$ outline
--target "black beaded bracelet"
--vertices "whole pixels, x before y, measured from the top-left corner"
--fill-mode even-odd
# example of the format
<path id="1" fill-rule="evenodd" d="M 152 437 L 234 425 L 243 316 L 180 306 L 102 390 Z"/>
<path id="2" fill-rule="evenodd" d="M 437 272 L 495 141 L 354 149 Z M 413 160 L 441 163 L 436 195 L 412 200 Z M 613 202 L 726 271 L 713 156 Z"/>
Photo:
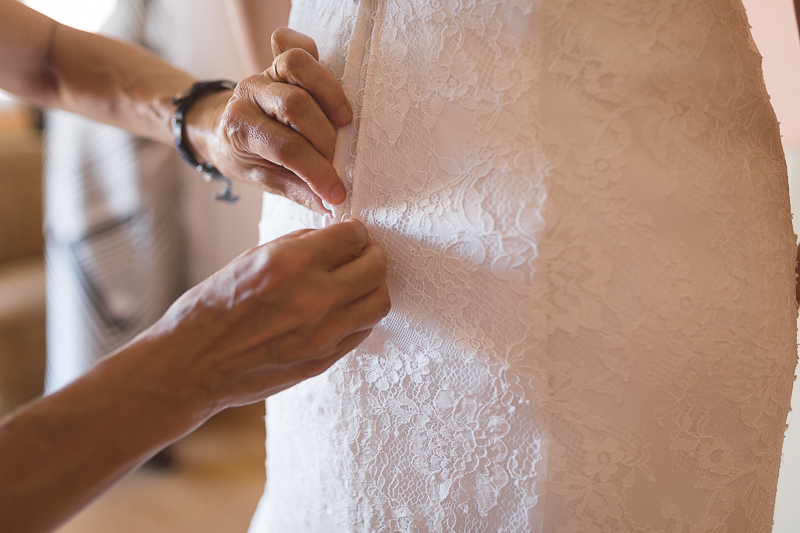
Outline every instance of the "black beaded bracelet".
<path id="1" fill-rule="evenodd" d="M 189 88 L 175 96 L 171 101 L 176 108 L 171 120 L 172 131 L 175 139 L 174 145 L 178 152 L 185 161 L 203 175 L 206 182 L 220 181 L 225 184 L 224 189 L 212 196 L 217 200 L 229 202 L 235 202 L 240 198 L 232 194 L 232 181 L 221 173 L 218 169 L 209 163 L 199 161 L 192 151 L 186 138 L 185 131 L 185 118 L 192 105 L 200 98 L 209 93 L 235 89 L 236 83 L 228 80 L 199 81 Z"/>

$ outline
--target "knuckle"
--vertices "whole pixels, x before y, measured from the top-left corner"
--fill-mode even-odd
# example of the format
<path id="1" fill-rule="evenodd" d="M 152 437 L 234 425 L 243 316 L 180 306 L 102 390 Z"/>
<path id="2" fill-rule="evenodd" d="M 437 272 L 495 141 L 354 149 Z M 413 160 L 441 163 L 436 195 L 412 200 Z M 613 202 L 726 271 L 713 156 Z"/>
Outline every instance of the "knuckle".
<path id="1" fill-rule="evenodd" d="M 295 161 L 303 157 L 305 152 L 305 144 L 303 139 L 297 134 L 292 133 L 288 135 L 281 136 L 275 139 L 276 149 L 284 161 Z"/>
<path id="2" fill-rule="evenodd" d="M 238 118 L 236 114 L 232 109 L 235 104 L 230 104 L 220 117 L 219 130 L 225 139 L 231 139 L 231 135 L 237 128 L 235 124 Z"/>
<path id="3" fill-rule="evenodd" d="M 304 90 L 296 87 L 286 86 L 289 89 L 286 93 L 280 100 L 280 109 L 283 115 L 288 118 L 293 122 L 292 118 L 296 118 L 305 112 L 313 102 L 309 94 Z"/>
<path id="4" fill-rule="evenodd" d="M 219 125 L 220 131 L 226 133 L 231 128 L 232 124 L 236 119 L 236 115 L 234 110 L 237 106 L 238 102 L 232 100 L 228 105 L 221 115 Z"/>
<path id="5" fill-rule="evenodd" d="M 243 112 L 243 108 L 244 106 L 242 100 L 238 97 L 234 96 L 229 102 L 224 110 L 220 120 L 220 126 L 224 131 L 236 125 L 241 119 Z"/>
<path id="6" fill-rule="evenodd" d="M 267 255 L 264 265 L 264 269 L 272 281 L 279 286 L 290 286 L 295 283 L 294 279 L 298 271 L 297 266 L 296 252 L 286 247 L 276 246 L 271 249 Z"/>
<path id="7" fill-rule="evenodd" d="M 231 101 L 222 115 L 219 124 L 219 130 L 234 149 L 240 152 L 245 152 L 249 144 L 248 126 L 245 118 L 246 114 L 245 104 L 239 99 Z"/>
<path id="8" fill-rule="evenodd" d="M 241 79 L 236 85 L 234 89 L 234 96 L 245 97 L 251 94 L 255 86 L 262 76 L 258 74 L 254 75 L 251 75 Z"/>
<path id="9" fill-rule="evenodd" d="M 298 48 L 292 48 L 280 54 L 278 60 L 281 73 L 293 74 L 304 68 L 308 64 L 309 54 L 305 50 Z"/>
<path id="10" fill-rule="evenodd" d="M 237 153 L 242 154 L 249 152 L 249 136 L 246 128 L 239 122 L 229 124 L 224 130 L 224 135 L 228 140 L 231 146 Z"/>
<path id="11" fill-rule="evenodd" d="M 239 81 L 234 89 L 230 102 L 238 102 L 240 106 L 244 106 L 248 102 L 256 101 L 256 94 L 263 90 L 264 86 L 264 76 L 261 74 L 257 74 L 246 77 Z"/>
<path id="12" fill-rule="evenodd" d="M 310 257 L 305 247 L 299 245 L 297 239 L 288 239 L 283 241 L 273 244 L 267 258 L 267 268 L 274 269 L 287 274 L 305 272 L 305 266 L 309 261 Z"/>

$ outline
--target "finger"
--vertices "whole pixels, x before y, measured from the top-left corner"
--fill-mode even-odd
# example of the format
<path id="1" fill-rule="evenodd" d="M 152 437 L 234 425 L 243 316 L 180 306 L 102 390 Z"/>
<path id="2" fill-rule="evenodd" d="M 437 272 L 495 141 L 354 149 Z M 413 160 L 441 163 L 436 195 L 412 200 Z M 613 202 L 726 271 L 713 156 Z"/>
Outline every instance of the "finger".
<path id="1" fill-rule="evenodd" d="M 280 27 L 274 31 L 271 37 L 271 43 L 273 55 L 277 56 L 286 51 L 293 48 L 301 48 L 313 56 L 316 60 L 320 59 L 315 42 L 311 37 L 286 27 Z"/>
<path id="2" fill-rule="evenodd" d="M 306 361 L 324 359 L 340 343 L 343 338 L 355 332 L 371 328 L 389 313 L 390 305 L 388 289 L 384 283 L 382 286 L 356 301 L 334 310 L 329 310 L 320 320 L 288 333 L 270 343 L 272 358 L 281 364 L 296 365 Z"/>
<path id="3" fill-rule="evenodd" d="M 342 339 L 355 332 L 372 328 L 389 313 L 391 305 L 387 286 L 383 284 L 378 288 L 365 296 L 327 315 L 325 319 L 316 325 L 314 333 L 314 340 L 304 343 L 303 357 L 298 357 L 297 350 L 292 350 L 291 357 L 295 359 L 315 360 L 326 357 L 326 354 L 340 344 Z M 313 348 L 309 350 L 309 345 L 313 345 Z M 290 352 L 286 348 L 283 352 Z"/>
<path id="4" fill-rule="evenodd" d="M 258 104 L 267 115 L 290 127 L 308 140 L 320 154 L 331 162 L 336 140 L 336 131 L 317 103 L 308 92 L 298 87 L 281 83 L 272 83 L 266 91 L 261 91 L 255 94 Z"/>
<path id="5" fill-rule="evenodd" d="M 333 166 L 302 136 L 289 127 L 275 121 L 265 120 L 264 112 L 249 93 L 244 89 L 234 96 L 223 116 L 224 135 L 235 151 L 247 161 L 254 164 L 253 155 L 281 166 L 291 171 L 308 184 L 312 191 L 323 199 L 334 205 L 340 204 L 345 200 L 346 194 L 342 183 Z"/>
<path id="6" fill-rule="evenodd" d="M 318 326 L 318 334 L 321 338 L 336 341 L 337 337 L 341 332 L 358 331 L 373 327 L 387 315 L 391 308 L 391 302 L 387 285 L 384 283 L 368 294 L 344 306 L 335 312 L 330 313 Z"/>
<path id="7" fill-rule="evenodd" d="M 350 219 L 346 221 L 317 230 L 302 237 L 305 241 L 314 251 L 314 260 L 317 265 L 327 270 L 334 269 L 345 263 L 349 262 L 360 256 L 362 251 L 369 243 L 369 237 L 366 227 L 359 221 L 355 219 Z"/>
<path id="8" fill-rule="evenodd" d="M 286 181 L 284 185 L 284 191 L 283 196 L 323 216 L 327 215 L 332 217 L 332 212 L 325 207 L 322 200 L 306 183 L 293 174 L 292 179 Z"/>
<path id="9" fill-rule="evenodd" d="M 288 169 L 268 164 L 262 157 L 258 157 L 252 162 L 253 167 L 245 173 L 246 179 L 269 193 L 282 196 L 323 216 L 333 214 L 324 205 L 322 199 L 312 191 L 308 184 Z"/>
<path id="10" fill-rule="evenodd" d="M 298 86 L 307 91 L 319 104 L 322 110 L 332 123 L 338 126 L 344 126 L 352 120 L 352 110 L 341 86 L 331 72 L 321 64 L 309 53 L 305 50 L 300 48 L 292 48 L 277 56 L 267 72 L 286 83 Z"/>
<path id="11" fill-rule="evenodd" d="M 358 331 L 347 336 L 339 342 L 334 349 L 333 353 L 322 358 L 303 362 L 297 365 L 300 375 L 305 379 L 318 375 L 324 372 L 339 360 L 345 355 L 350 352 L 363 342 L 373 330 L 369 329 Z"/>
<path id="12" fill-rule="evenodd" d="M 334 353 L 331 357 L 341 358 L 344 355 L 348 353 L 357 347 L 372 333 L 373 328 L 370 328 L 350 334 L 339 342 Z"/>
<path id="13" fill-rule="evenodd" d="M 311 228 L 303 228 L 291 232 L 277 239 L 272 242 L 276 242 L 282 240 L 287 240 L 299 237 L 306 234 L 314 232 L 315 230 Z"/>
<path id="14" fill-rule="evenodd" d="M 337 294 L 336 301 L 343 306 L 370 293 L 384 283 L 386 275 L 386 262 L 384 252 L 376 244 L 369 244 L 358 257 L 349 262 L 343 264 L 331 272 L 332 280 Z"/>

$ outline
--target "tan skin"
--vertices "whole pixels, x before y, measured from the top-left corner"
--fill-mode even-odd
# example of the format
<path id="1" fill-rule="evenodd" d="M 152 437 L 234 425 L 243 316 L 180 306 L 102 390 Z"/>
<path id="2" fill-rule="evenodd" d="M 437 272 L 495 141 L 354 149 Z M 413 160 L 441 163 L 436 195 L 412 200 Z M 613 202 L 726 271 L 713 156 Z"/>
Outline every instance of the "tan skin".
<path id="1" fill-rule="evenodd" d="M 227 91 L 202 99 L 193 107 L 187 119 L 189 141 L 200 159 L 212 163 L 229 177 L 252 184 L 263 190 L 285 196 L 320 213 L 328 212 L 321 200 L 336 205 L 344 200 L 344 185 L 331 164 L 335 128 L 349 123 L 352 118 L 351 107 L 335 78 L 316 61 L 314 54 L 297 48 L 289 31 L 287 41 L 277 43 L 286 53 L 278 57 L 279 79 L 263 73 L 242 79 L 234 92 Z M 0 0 L 0 86 L 38 106 L 60 108 L 127 129 L 141 136 L 165 142 L 172 142 L 170 119 L 174 110 L 169 100 L 197 80 L 141 49 L 60 25 L 13 0 Z M 298 84 L 277 83 L 275 79 L 294 80 Z"/>
<path id="2" fill-rule="evenodd" d="M 340 86 L 329 70 L 319 63 L 316 46 L 312 39 L 287 28 L 279 28 L 272 36 L 272 47 L 276 56 L 271 67 L 261 74 L 240 81 L 230 100 L 221 95 L 217 103 L 223 111 L 218 124 L 207 127 L 204 131 L 216 131 L 219 135 L 197 135 L 194 142 L 201 154 L 217 152 L 220 157 L 209 156 L 210 160 L 224 173 L 255 181 L 266 171 L 281 178 L 275 187 L 265 186 L 265 190 L 285 196 L 320 213 L 328 212 L 320 199 L 329 201 L 332 193 L 327 196 L 309 180 L 318 171 L 330 176 L 329 182 L 341 183 L 331 164 L 336 136 L 335 126 L 350 123 L 352 110 Z M 265 109 L 274 120 L 255 128 L 263 116 Z M 337 204 L 344 200 L 344 188 L 341 197 L 333 203 Z M 227 145 L 220 146 L 220 134 Z"/>
<path id="3" fill-rule="evenodd" d="M 256 402 L 325 370 L 359 344 L 389 309 L 383 252 L 369 241 L 365 227 L 355 220 L 319 230 L 295 233 L 246 252 L 228 266 L 182 296 L 157 323 L 69 386 L 24 408 L 0 423 L 0 531 L 50 532 L 163 447 L 190 432 L 212 415 L 226 408 Z"/>
<path id="4" fill-rule="evenodd" d="M 322 229 L 298 232 L 250 250 L 180 298 L 157 323 L 64 389 L 30 404 L 0 422 L 0 530 L 20 533 L 52 531 L 163 447 L 191 431 L 208 418 L 224 408 L 256 402 L 322 372 L 364 339 L 390 308 L 384 252 L 370 242 L 365 225 L 353 220 Z M 296 49 L 309 43 L 290 33 L 277 34 L 276 45 L 281 52 L 273 70 L 242 81 L 235 92 L 202 99 L 189 115 L 189 139 L 201 155 L 234 177 L 280 193 L 323 212 L 320 197 L 330 201 L 339 180 L 329 163 L 335 126 L 351 120 L 350 107 L 334 78 L 324 76 L 311 50 Z M 171 96 L 195 82 L 193 78 L 140 49 L 61 26 L 12 0 L 0 0 L 0 87 L 39 105 L 57 107 L 125 128 L 143 136 L 170 143 Z"/>

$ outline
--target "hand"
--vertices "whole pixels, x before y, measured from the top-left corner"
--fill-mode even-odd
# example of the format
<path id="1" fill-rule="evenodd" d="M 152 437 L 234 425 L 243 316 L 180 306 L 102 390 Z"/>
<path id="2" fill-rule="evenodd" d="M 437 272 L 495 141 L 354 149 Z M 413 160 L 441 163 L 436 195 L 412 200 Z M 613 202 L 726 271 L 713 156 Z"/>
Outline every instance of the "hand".
<path id="1" fill-rule="evenodd" d="M 365 226 L 350 220 L 321 230 L 299 232 L 246 252 L 222 270 L 181 297 L 155 325 L 63 389 L 29 404 L 0 423 L 0 522 L 1 531 L 51 531 L 164 446 L 181 437 L 223 408 L 257 401 L 321 372 L 361 342 L 389 309 L 383 252 L 369 242 Z"/>
<path id="2" fill-rule="evenodd" d="M 390 302 L 385 281 L 385 258 L 379 247 L 369 243 L 366 229 L 360 222 L 353 220 L 322 229 L 297 232 L 244 253 L 222 270 L 182 296 L 147 335 L 160 337 L 167 345 L 157 363 L 171 368 L 155 368 L 155 377 L 177 376 L 170 387 L 192 402 L 199 401 L 214 411 L 227 407 L 255 402 L 322 372 L 366 338 L 375 324 L 389 312 Z"/>
<path id="3" fill-rule="evenodd" d="M 188 137 L 191 145 L 200 158 L 213 164 L 226 176 L 251 183 L 271 193 L 281 195 L 322 214 L 328 213 L 321 200 L 337 205 L 345 200 L 345 188 L 331 163 L 336 139 L 335 127 L 347 125 L 352 119 L 352 110 L 340 85 L 331 73 L 319 63 L 316 45 L 311 38 L 287 28 L 279 28 L 272 36 L 273 52 L 276 56 L 271 67 L 264 72 L 241 80 L 233 93 L 226 92 L 206 97 L 193 106 L 187 117 Z"/>

